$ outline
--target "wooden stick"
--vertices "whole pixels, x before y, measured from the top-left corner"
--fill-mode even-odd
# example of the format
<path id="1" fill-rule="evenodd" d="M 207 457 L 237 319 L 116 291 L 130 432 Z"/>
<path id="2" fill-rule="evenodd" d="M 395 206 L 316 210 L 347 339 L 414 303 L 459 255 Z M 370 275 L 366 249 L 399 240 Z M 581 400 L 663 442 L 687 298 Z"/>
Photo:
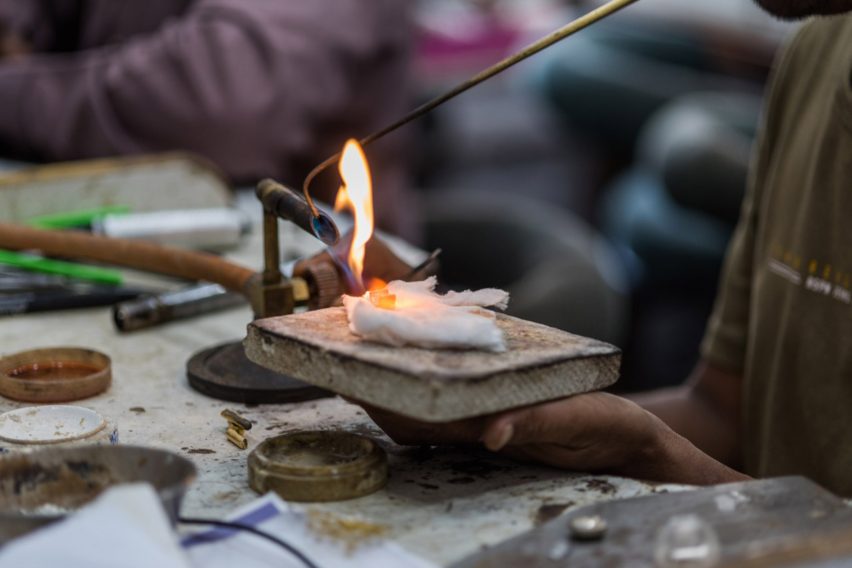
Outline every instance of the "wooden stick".
<path id="1" fill-rule="evenodd" d="M 186 250 L 140 241 L 110 238 L 73 231 L 53 231 L 41 230 L 19 225 L 0 224 L 0 249 L 23 250 L 36 249 L 47 255 L 102 262 L 192 280 L 201 280 L 219 284 L 228 290 L 244 294 L 248 293 L 248 284 L 255 272 L 247 268 L 211 254 Z"/>
<path id="2" fill-rule="evenodd" d="M 453 98 L 550 46 L 632 4 L 639 0 L 613 0 L 593 10 L 490 67 L 484 70 L 445 93 L 423 104 L 395 122 L 361 139 L 359 144 L 366 146 L 425 114 Z M 317 175 L 338 161 L 341 155 L 337 153 L 316 166 L 308 175 L 303 184 L 303 193 L 314 215 L 318 217 L 319 213 L 309 193 L 310 186 Z"/>

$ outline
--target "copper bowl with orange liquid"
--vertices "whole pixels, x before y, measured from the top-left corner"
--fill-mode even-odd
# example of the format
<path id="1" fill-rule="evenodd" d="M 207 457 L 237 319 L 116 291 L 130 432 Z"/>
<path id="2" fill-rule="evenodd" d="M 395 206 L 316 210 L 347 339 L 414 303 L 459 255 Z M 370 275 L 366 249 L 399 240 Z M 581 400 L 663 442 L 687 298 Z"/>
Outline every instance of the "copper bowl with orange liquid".
<path id="1" fill-rule="evenodd" d="M 0 361 L 0 395 L 10 399 L 25 402 L 44 403 L 67 402 L 92 397 L 108 389 L 112 380 L 111 359 L 104 354 L 90 349 L 70 347 L 58 347 L 25 351 L 4 357 Z"/>

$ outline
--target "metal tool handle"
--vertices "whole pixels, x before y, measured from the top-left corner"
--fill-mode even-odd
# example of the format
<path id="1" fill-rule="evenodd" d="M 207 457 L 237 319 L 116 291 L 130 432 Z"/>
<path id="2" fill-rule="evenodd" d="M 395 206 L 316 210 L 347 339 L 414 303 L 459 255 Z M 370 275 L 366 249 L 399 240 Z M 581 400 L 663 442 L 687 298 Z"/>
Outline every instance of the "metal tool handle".
<path id="1" fill-rule="evenodd" d="M 117 328 L 124 333 L 148 328 L 163 323 L 218 311 L 244 304 L 246 300 L 243 296 L 227 291 L 219 285 L 206 283 L 178 290 L 142 297 L 113 305 L 113 318 Z"/>

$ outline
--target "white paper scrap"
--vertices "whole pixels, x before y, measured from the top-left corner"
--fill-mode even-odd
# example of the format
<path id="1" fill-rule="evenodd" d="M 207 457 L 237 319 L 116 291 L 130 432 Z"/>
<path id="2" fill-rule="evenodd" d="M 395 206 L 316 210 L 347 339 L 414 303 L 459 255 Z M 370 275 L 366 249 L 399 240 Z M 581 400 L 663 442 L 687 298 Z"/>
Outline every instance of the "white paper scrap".
<path id="1" fill-rule="evenodd" d="M 435 568 L 435 565 L 409 552 L 380 534 L 360 538 L 359 526 L 371 527 L 373 523 L 338 517 L 333 513 L 322 513 L 318 523 L 316 513 L 289 505 L 272 493 L 256 500 L 229 517 L 229 521 L 251 526 L 286 542 L 319 568 Z M 249 533 L 223 528 L 213 528 L 193 534 L 182 541 L 182 545 L 189 555 L 193 565 L 199 568 L 305 568 L 305 563 L 279 545 Z"/>
<path id="2" fill-rule="evenodd" d="M 188 558 L 178 545 L 178 540 L 153 488 L 146 484 L 129 484 L 110 488 L 93 502 L 66 519 L 19 538 L 4 546 L 0 552 L 0 568 L 149 568 L 155 566 L 159 568 L 190 568 Z"/>

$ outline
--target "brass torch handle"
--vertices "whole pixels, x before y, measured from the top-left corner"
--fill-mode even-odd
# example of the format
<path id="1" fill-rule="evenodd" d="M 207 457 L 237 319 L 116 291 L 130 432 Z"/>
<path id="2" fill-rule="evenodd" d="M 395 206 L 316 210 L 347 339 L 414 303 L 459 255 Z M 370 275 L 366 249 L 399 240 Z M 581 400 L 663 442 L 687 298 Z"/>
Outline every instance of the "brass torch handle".
<path id="1" fill-rule="evenodd" d="M 314 212 L 302 195 L 272 179 L 264 179 L 256 186 L 256 195 L 263 205 L 265 212 L 289 221 L 329 246 L 338 242 L 339 232 L 333 220 L 326 214 L 318 210 Z"/>
<path id="2" fill-rule="evenodd" d="M 111 238 L 70 231 L 51 231 L 35 229 L 24 226 L 0 223 L 0 249 L 23 250 L 36 249 L 47 255 L 95 261 L 181 278 L 216 283 L 229 290 L 243 294 L 248 294 L 248 283 L 254 271 L 211 254 L 185 250 L 141 241 Z"/>

